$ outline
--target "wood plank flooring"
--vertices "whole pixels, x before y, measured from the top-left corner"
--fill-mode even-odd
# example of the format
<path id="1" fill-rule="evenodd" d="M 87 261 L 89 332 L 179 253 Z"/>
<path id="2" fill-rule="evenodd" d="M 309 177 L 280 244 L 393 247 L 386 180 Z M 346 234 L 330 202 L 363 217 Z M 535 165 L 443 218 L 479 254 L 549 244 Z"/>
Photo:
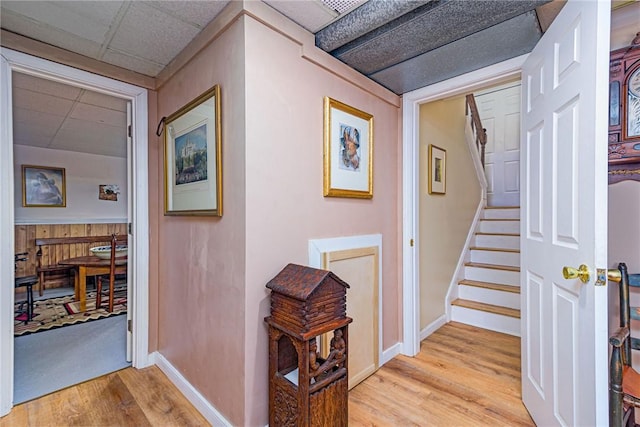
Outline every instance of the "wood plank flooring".
<path id="1" fill-rule="evenodd" d="M 390 361 L 349 393 L 349 426 L 535 426 L 521 401 L 520 358 L 520 338 L 457 323 L 451 322 L 441 328 L 421 343 L 421 352 L 414 358 L 399 356 Z"/>
<path id="2" fill-rule="evenodd" d="M 209 426 L 208 422 L 202 416 L 157 367 L 154 366 L 140 370 L 129 368 L 50 394 L 38 399 L 15 406 L 10 414 L 0 419 L 0 426 L 39 426 L 198 426 Z"/>
<path id="3" fill-rule="evenodd" d="M 421 343 L 421 352 L 414 358 L 399 356 L 390 361 L 349 393 L 349 426 L 535 426 L 521 401 L 520 370 L 520 338 L 452 322 L 441 328 Z M 14 407 L 11 413 L 0 420 L 1 426 L 206 426 L 207 422 L 156 366 L 139 370 L 128 368 Z"/>

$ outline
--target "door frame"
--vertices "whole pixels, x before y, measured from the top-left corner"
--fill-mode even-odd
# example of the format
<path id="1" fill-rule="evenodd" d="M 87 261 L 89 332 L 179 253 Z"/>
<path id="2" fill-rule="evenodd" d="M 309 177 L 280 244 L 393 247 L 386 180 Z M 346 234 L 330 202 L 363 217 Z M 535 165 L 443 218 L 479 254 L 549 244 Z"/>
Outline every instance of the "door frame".
<path id="1" fill-rule="evenodd" d="M 403 233 L 402 250 L 403 264 L 403 324 L 402 355 L 415 356 L 420 350 L 420 302 L 419 263 L 418 202 L 419 174 L 418 161 L 420 105 L 429 102 L 475 91 L 477 89 L 499 84 L 515 77 L 520 77 L 521 67 L 528 55 L 526 54 L 460 76 L 403 94 L 403 215 Z"/>
<path id="2" fill-rule="evenodd" d="M 134 285 L 134 298 L 130 306 L 133 316 L 133 352 L 132 365 L 137 368 L 148 367 L 151 363 L 148 347 L 149 311 L 149 226 L 148 193 L 148 95 L 146 89 L 9 49 L 0 48 L 0 192 L 0 234 L 3 238 L 0 247 L 0 283 L 10 283 L 14 281 L 14 269 L 10 259 L 15 249 L 14 222 L 14 167 L 13 162 L 12 95 L 11 72 L 15 71 L 88 89 L 127 100 L 132 103 L 133 123 L 132 129 L 133 141 L 132 158 L 128 160 L 132 168 L 132 174 L 128 178 L 134 191 L 130 199 L 135 201 L 129 223 L 133 224 L 132 230 L 133 242 L 130 249 L 130 269 Z M 14 289 L 3 285 L 0 289 L 0 417 L 9 413 L 13 405 L 14 352 L 13 325 Z"/>

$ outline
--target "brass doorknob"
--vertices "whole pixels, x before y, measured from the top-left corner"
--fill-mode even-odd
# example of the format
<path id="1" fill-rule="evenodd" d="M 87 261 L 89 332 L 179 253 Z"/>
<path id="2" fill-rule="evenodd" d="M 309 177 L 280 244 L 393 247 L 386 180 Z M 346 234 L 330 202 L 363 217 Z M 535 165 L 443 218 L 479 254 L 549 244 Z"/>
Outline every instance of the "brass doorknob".
<path id="1" fill-rule="evenodd" d="M 578 269 L 571 267 L 565 266 L 563 269 L 563 277 L 566 279 L 572 279 L 579 278 L 584 284 L 588 283 L 590 276 L 589 270 L 586 265 L 582 264 Z"/>
<path id="2" fill-rule="evenodd" d="M 618 283 L 621 281 L 622 275 L 619 269 L 610 269 L 608 270 L 607 271 L 607 276 L 608 280 L 614 282 Z"/>

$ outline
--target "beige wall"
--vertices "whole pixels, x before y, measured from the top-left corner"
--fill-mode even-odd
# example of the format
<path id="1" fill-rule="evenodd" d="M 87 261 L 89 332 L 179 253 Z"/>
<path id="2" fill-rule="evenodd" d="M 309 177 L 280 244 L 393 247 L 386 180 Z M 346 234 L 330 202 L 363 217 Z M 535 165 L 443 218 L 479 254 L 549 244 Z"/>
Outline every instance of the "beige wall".
<path id="1" fill-rule="evenodd" d="M 383 250 L 383 310 L 386 316 L 382 332 L 385 349 L 400 341 L 399 255 L 397 251 L 399 188 L 399 98 L 315 48 L 312 35 L 293 24 L 260 2 L 244 4 L 251 11 L 229 19 L 229 25 L 189 63 L 165 82 L 158 92 L 158 117 L 168 115 L 211 86 L 219 83 L 222 91 L 223 177 L 224 216 L 220 219 L 162 216 L 162 192 L 158 198 L 159 241 L 158 349 L 233 425 L 264 425 L 268 423 L 268 361 L 267 330 L 263 318 L 269 314 L 269 293 L 264 285 L 289 262 L 308 264 L 308 239 L 364 234 L 381 233 L 388 250 Z M 374 198 L 370 200 L 322 197 L 323 167 L 323 96 L 330 96 L 374 115 Z M 158 192 L 162 191 L 162 158 L 157 156 Z"/>
<path id="2" fill-rule="evenodd" d="M 465 102 L 464 95 L 420 105 L 419 196 L 420 318 L 420 328 L 423 329 L 445 313 L 445 298 L 453 275 L 481 197 L 481 191 L 474 167 L 464 135 L 465 117 Z M 430 143 L 446 150 L 446 195 L 429 195 L 427 179 L 428 173 L 428 147 Z"/>

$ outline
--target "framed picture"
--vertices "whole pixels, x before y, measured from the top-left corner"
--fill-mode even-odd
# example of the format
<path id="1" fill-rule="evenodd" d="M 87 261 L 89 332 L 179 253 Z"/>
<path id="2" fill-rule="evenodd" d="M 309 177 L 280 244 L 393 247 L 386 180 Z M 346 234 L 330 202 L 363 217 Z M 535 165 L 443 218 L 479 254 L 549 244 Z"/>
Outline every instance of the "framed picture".
<path id="1" fill-rule="evenodd" d="M 220 98 L 220 87 L 216 85 L 167 118 L 164 131 L 165 137 L 165 215 L 197 215 L 222 216 L 222 192 Z"/>
<path id="2" fill-rule="evenodd" d="M 66 192 L 65 169 L 61 168 L 27 165 L 22 165 L 22 171 L 23 207 L 66 207 Z"/>
<path id="3" fill-rule="evenodd" d="M 428 169 L 429 178 L 428 181 L 428 190 L 429 194 L 446 194 L 446 150 L 431 144 L 430 143 L 428 153 L 429 158 Z"/>
<path id="4" fill-rule="evenodd" d="M 324 101 L 324 196 L 337 197 L 373 198 L 373 116 L 369 114 L 325 96 Z"/>

